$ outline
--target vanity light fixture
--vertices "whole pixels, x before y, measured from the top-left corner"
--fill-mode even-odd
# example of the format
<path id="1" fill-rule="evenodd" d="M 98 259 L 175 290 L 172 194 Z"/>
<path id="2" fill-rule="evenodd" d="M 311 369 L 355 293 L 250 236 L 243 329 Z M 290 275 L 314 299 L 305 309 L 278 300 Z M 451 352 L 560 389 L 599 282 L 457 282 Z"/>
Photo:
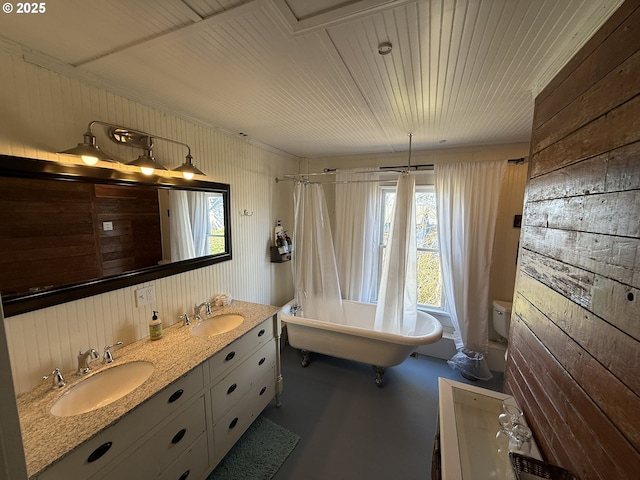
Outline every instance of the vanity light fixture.
<path id="1" fill-rule="evenodd" d="M 143 174 L 148 175 L 152 175 L 155 170 L 166 170 L 168 169 L 155 160 L 151 146 L 149 148 L 144 150 L 144 153 L 140 155 L 137 159 L 126 164 L 129 165 L 136 166 L 140 168 Z"/>
<path id="2" fill-rule="evenodd" d="M 198 174 L 199 175 L 205 175 L 204 173 L 193 165 L 193 158 L 189 152 L 187 155 L 183 164 L 177 167 L 172 170 L 176 172 L 181 172 L 184 178 L 188 180 L 193 179 L 194 175 Z"/>
<path id="3" fill-rule="evenodd" d="M 96 165 L 99 160 L 110 162 L 117 162 L 99 148 L 96 142 L 96 139 L 91 130 L 92 122 L 91 122 L 88 127 L 87 131 L 83 134 L 84 138 L 83 142 L 72 148 L 57 153 L 81 156 L 84 163 L 88 165 Z"/>
<path id="4" fill-rule="evenodd" d="M 190 148 L 186 143 L 150 134 L 145 132 L 100 121 L 93 121 L 89 123 L 87 131 L 84 135 L 84 142 L 73 148 L 60 152 L 64 154 L 80 155 L 85 163 L 89 165 L 95 165 L 100 160 L 115 162 L 112 158 L 102 151 L 96 143 L 96 139 L 92 132 L 92 126 L 96 124 L 108 127 L 108 137 L 114 142 L 120 145 L 143 149 L 143 153 L 136 159 L 126 164 L 139 167 L 144 175 L 151 175 L 157 170 L 169 170 L 156 160 L 153 154 L 154 140 L 162 140 L 186 147 L 188 152 L 184 163 L 172 170 L 183 174 L 184 179 L 191 179 L 196 175 L 206 175 L 194 166 Z"/>

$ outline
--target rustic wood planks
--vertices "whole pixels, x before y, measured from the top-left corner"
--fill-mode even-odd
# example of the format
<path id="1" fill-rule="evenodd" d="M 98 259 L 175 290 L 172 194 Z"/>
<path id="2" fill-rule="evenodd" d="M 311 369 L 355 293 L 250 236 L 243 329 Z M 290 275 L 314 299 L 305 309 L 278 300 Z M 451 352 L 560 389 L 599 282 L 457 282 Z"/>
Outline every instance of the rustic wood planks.
<path id="1" fill-rule="evenodd" d="M 523 406 L 546 459 L 571 469 L 585 479 L 635 478 L 640 460 L 640 298 L 640 0 L 627 1 L 536 99 L 526 200 L 522 224 L 520 260 L 512 318 L 510 353 L 504 385 Z"/>

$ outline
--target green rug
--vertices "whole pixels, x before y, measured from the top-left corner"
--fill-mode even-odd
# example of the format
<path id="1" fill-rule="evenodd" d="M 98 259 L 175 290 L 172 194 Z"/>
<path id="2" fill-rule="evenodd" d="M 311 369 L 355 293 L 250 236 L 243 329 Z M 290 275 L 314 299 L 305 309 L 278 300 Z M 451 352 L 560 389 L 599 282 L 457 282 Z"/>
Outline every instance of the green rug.
<path id="1" fill-rule="evenodd" d="M 254 422 L 227 454 L 206 480 L 268 480 L 272 478 L 298 443 L 300 437 L 261 415 Z"/>

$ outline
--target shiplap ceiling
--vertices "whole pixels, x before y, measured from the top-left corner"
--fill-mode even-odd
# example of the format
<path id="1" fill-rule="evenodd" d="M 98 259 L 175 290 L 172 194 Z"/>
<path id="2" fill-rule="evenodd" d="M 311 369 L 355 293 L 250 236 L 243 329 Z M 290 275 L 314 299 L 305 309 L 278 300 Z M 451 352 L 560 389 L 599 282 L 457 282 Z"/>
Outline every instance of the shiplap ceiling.
<path id="1" fill-rule="evenodd" d="M 127 97 L 221 129 L 296 156 L 311 158 L 323 156 L 407 151 L 408 133 L 412 132 L 414 150 L 446 147 L 526 142 L 530 138 L 534 97 L 620 4 L 622 0 L 253 0 L 58 0 L 46 2 L 45 14 L 0 14 L 0 36 L 32 62 L 92 81 Z M 380 42 L 390 42 L 394 49 L 386 56 L 377 54 Z"/>

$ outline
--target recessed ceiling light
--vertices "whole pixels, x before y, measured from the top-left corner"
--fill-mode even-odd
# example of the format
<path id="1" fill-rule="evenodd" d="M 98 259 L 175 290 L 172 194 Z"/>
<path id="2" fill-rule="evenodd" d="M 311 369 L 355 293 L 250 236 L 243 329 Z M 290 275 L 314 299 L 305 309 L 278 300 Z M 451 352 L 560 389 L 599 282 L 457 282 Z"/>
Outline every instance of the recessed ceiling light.
<path id="1" fill-rule="evenodd" d="M 378 53 L 381 55 L 386 55 L 392 52 L 392 44 L 389 42 L 383 42 L 378 45 Z"/>

